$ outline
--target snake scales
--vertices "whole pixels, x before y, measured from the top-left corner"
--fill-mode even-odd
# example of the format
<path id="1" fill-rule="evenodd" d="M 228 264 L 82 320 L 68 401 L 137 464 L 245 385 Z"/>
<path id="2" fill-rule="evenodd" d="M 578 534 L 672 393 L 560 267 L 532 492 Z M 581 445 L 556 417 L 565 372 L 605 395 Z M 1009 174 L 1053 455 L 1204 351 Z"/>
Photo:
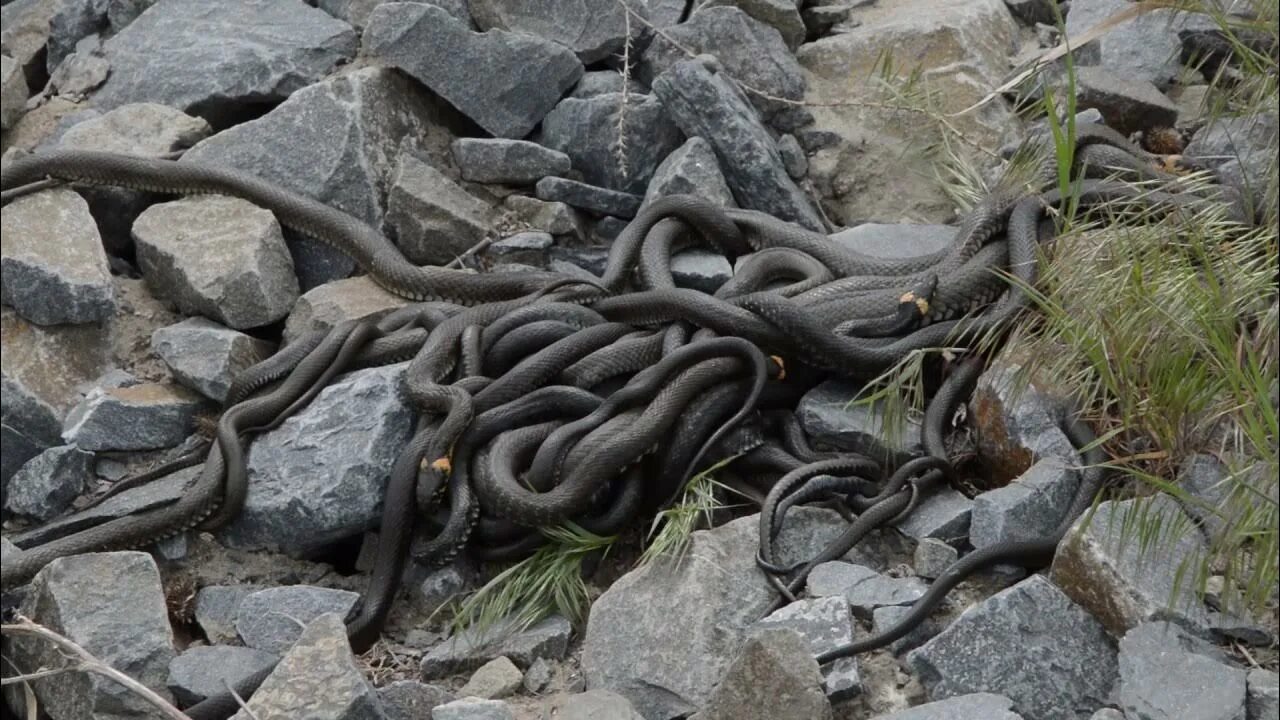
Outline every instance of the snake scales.
<path id="1" fill-rule="evenodd" d="M 975 361 L 961 366 L 932 403 L 925 428 L 928 458 L 901 466 L 883 486 L 876 481 L 881 469 L 863 458 L 836 458 L 814 451 L 791 422 L 782 447 L 762 435 L 757 410 L 786 411 L 823 375 L 871 378 L 917 349 L 963 345 L 1006 328 L 1027 305 L 1024 292 L 1006 285 L 998 270 L 1032 284 L 1045 211 L 1062 200 L 1048 186 L 1048 165 L 1027 185 L 1004 186 L 964 216 L 947 251 L 894 261 L 847 250 L 819 235 L 753 211 L 721 209 L 689 197 L 667 197 L 648 205 L 614 242 L 605 273 L 595 283 L 552 272 L 488 274 L 413 265 L 379 232 L 336 210 L 232 169 L 85 151 L 55 151 L 18 159 L 4 169 L 0 187 L 8 199 L 33 183 L 52 180 L 128 187 L 172 194 L 220 193 L 240 197 L 272 211 L 283 225 L 348 253 L 373 280 L 418 304 L 302 337 L 236 379 L 198 482 L 174 504 L 109 521 L 33 547 L 15 538 L 23 553 L 3 560 L 2 587 L 21 585 L 57 557 L 94 550 L 140 547 L 194 527 L 215 528 L 235 515 L 246 497 L 244 437 L 279 424 L 342 370 L 407 361 L 404 388 L 419 414 L 415 432 L 391 469 L 375 563 L 364 603 L 348 625 L 353 648 L 360 652 L 376 640 L 396 592 L 414 530 L 444 502 L 444 523 L 417 552 L 423 562 L 445 563 L 470 542 L 492 559 L 525 555 L 542 542 L 536 528 L 571 520 L 595 532 L 613 535 L 641 513 L 671 502 L 693 471 L 721 458 L 740 457 L 744 491 L 761 498 L 761 567 L 769 574 L 798 573 L 778 584 L 784 596 L 794 594 L 814 562 L 841 554 L 867 532 L 909 510 L 918 498 L 951 472 L 941 445 L 942 424 L 980 367 Z M 778 567 L 769 547 L 787 506 L 839 485 L 862 514 L 835 545 L 800 568 Z M 669 267 L 672 249 L 689 242 L 705 243 L 743 261 L 740 272 L 714 296 L 675 287 Z M 1117 167 L 1135 179 L 1165 179 L 1147 155 L 1104 127 L 1083 128 L 1076 139 L 1080 161 Z M 937 582 L 895 633 L 909 630 L 959 580 L 984 562 L 1039 558 L 1054 538 L 972 554 Z M 1135 190 L 1126 184 L 1080 178 L 1077 195 L 1084 205 L 1122 197 L 1172 211 L 1207 202 L 1196 195 Z M 194 719 L 224 717 L 236 708 L 226 696 L 187 710 Z M 762 487 L 751 490 L 751 463 L 769 467 Z M 858 652 L 893 640 L 886 635 L 841 651 Z M 813 478 L 823 471 L 848 476 L 819 486 Z M 1087 428 L 1072 422 L 1070 435 L 1085 445 Z M 1079 493 L 1075 506 L 1092 499 L 1093 482 Z M 261 674 L 240 689 L 251 692 Z"/>

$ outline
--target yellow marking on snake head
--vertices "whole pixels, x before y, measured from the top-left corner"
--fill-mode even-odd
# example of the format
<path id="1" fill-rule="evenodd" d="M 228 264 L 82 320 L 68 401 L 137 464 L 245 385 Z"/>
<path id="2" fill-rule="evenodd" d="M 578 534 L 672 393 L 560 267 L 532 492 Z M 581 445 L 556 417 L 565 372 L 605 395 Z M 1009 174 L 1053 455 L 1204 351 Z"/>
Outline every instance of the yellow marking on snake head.
<path id="1" fill-rule="evenodd" d="M 923 317 L 928 315 L 930 309 L 930 305 L 927 299 L 923 298 L 916 298 L 915 301 L 919 314 Z"/>
<path id="2" fill-rule="evenodd" d="M 785 362 L 781 356 L 775 355 L 768 356 L 778 365 L 779 371 L 778 380 L 785 380 L 786 374 Z"/>
<path id="3" fill-rule="evenodd" d="M 451 460 L 447 457 L 441 457 L 430 463 L 430 469 L 440 472 L 442 474 L 447 475 L 451 473 Z"/>
<path id="4" fill-rule="evenodd" d="M 913 303 L 917 301 L 917 297 L 914 291 L 908 291 L 902 295 L 899 300 L 900 303 Z"/>

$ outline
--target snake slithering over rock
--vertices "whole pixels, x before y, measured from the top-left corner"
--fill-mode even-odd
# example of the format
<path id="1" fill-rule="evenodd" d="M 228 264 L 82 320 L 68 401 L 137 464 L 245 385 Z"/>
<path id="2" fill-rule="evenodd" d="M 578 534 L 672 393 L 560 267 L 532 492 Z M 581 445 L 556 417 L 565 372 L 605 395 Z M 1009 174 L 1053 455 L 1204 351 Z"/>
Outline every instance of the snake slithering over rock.
<path id="1" fill-rule="evenodd" d="M 22 553 L 3 559 L 3 588 L 24 584 L 53 559 L 82 552 L 141 547 L 193 528 L 214 529 L 234 517 L 246 498 L 246 437 L 280 424 L 342 371 L 408 361 L 403 388 L 419 419 L 390 473 L 375 563 L 363 603 L 347 624 L 353 649 L 360 652 L 377 640 L 397 589 L 415 529 L 443 504 L 445 520 L 417 553 L 419 562 L 444 564 L 469 545 L 483 559 L 527 556 L 545 540 L 539 528 L 571 521 L 598 534 L 616 534 L 632 521 L 673 501 L 694 472 L 730 457 L 724 471 L 762 503 L 760 565 L 785 598 L 794 596 L 815 563 L 842 555 L 866 533 L 910 511 L 921 496 L 953 474 L 941 442 L 947 422 L 983 367 L 976 351 L 955 367 L 929 406 L 923 429 L 927 457 L 884 469 L 864 458 L 837 458 L 813 450 L 792 423 L 780 439 L 765 437 L 761 414 L 790 413 L 803 392 L 824 377 L 873 378 L 919 349 L 973 346 L 1007 331 L 1029 303 L 1020 286 L 1034 286 L 1038 251 L 1054 234 L 1048 213 L 1065 199 L 1050 185 L 1057 168 L 1047 160 L 1029 183 L 1003 185 L 962 217 L 952 246 L 932 255 L 890 260 L 846 250 L 826 237 L 751 210 L 727 210 L 689 196 L 669 196 L 647 206 L 613 243 L 605 272 L 596 281 L 545 271 L 488 274 L 413 265 L 380 232 L 336 210 L 233 169 L 88 151 L 53 151 L 16 159 L 0 178 L 5 201 L 53 181 L 117 186 L 177 195 L 217 193 L 242 198 L 273 212 L 282 225 L 347 253 L 375 282 L 417 304 L 301 337 L 235 380 L 196 485 L 173 503 L 35 544 L 13 538 Z M 1218 201 L 1188 192 L 1145 189 L 1106 177 L 1169 181 L 1153 158 L 1103 126 L 1079 129 L 1071 200 L 1082 207 L 1123 199 L 1168 213 L 1190 210 Z M 918 623 L 956 583 L 986 563 L 1041 561 L 1100 487 L 1100 469 L 1087 474 L 1058 531 L 1041 541 L 997 546 L 966 556 L 940 578 L 896 628 L 819 658 L 820 662 L 885 645 Z M 860 515 L 830 548 L 797 568 L 778 567 L 770 546 L 787 506 L 838 485 Z M 672 250 L 687 241 L 709 245 L 742 262 L 739 274 L 715 295 L 675 287 L 669 268 Z M 185 710 L 195 720 L 227 717 L 238 708 L 229 692 Z M 1086 424 L 1069 418 L 1063 428 L 1079 448 L 1093 442 Z M 266 670 L 236 689 L 247 695 L 265 678 Z M 1098 450 L 1089 450 L 1084 463 L 1096 467 Z"/>

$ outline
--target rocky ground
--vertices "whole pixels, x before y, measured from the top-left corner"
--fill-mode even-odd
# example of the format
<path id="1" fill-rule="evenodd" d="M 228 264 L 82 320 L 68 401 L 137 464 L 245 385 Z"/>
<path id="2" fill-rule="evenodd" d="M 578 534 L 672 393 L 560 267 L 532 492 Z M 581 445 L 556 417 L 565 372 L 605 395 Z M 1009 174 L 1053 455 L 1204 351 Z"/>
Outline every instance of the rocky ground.
<path id="1" fill-rule="evenodd" d="M 987 371 L 970 407 L 982 476 L 929 498 L 905 520 L 815 573 L 803 600 L 764 617 L 774 597 L 755 565 L 755 515 L 695 533 L 684 559 L 634 569 L 623 551 L 593 581 L 598 597 L 583 628 L 557 615 L 521 632 L 453 632 L 439 609 L 493 573 L 465 561 L 431 574 L 412 568 L 383 642 L 353 658 L 341 622 L 358 601 L 388 470 L 413 421 L 397 385 L 403 365 L 354 373 L 325 389 L 307 409 L 252 444 L 246 510 L 218 534 L 181 536 L 143 552 L 116 552 L 59 559 L 10 603 L 183 707 L 280 658 L 280 665 L 238 718 L 433 720 L 747 718 L 1258 720 L 1276 717 L 1275 623 L 1238 618 L 1178 588 L 1178 560 L 1204 548 L 1198 530 L 1143 558 L 1115 538 L 1130 500 L 1107 502 L 1043 573 L 1005 566 L 966 582 L 927 623 L 889 648 L 819 670 L 811 655 L 893 623 L 950 561 L 970 550 L 1047 531 L 1077 483 L 1074 451 L 1053 420 L 1062 408 L 1051 391 L 1013 392 L 1014 353 Z M 942 138 L 935 116 L 896 109 L 867 78 L 890 50 L 901 73 L 923 66 L 941 112 L 971 107 L 1023 61 L 1058 43 L 1050 0 L 577 0 L 438 0 L 430 4 L 356 0 L 4 0 L 1 36 L 4 156 L 61 147 L 98 149 L 230 164 L 339 208 L 385 231 L 412 261 L 506 271 L 528 266 L 600 272 L 609 244 L 641 206 L 669 193 L 695 193 L 721 204 L 765 210 L 869 253 L 910 256 L 946 246 L 955 209 L 926 148 Z M 57 189 L 17 199 L 3 210 L 3 512 L 7 537 L 35 543 L 113 482 L 189 450 L 207 430 L 233 375 L 301 333 L 404 303 L 353 272 L 350 259 L 282 229 L 271 214 L 234 198 L 171 199 L 124 189 Z M 1160 11 L 1126 23 L 1077 51 L 1081 116 L 1212 161 L 1242 183 L 1262 176 L 1277 129 L 1274 115 L 1204 124 L 1205 77 L 1183 65 L 1185 46 L 1207 27 Z M 838 449 L 884 453 L 884 418 L 848 404 L 857 387 L 828 382 L 806 396 L 799 413 L 811 438 Z M 140 702 L 99 676 L 69 673 L 32 681 L 41 707 L 53 719 L 151 717 Z M 1031 131 L 1002 97 L 953 122 L 973 163 L 985 166 Z M 844 526 L 834 511 L 804 507 L 782 535 L 784 557 L 810 556 Z M 176 497 L 196 475 L 191 468 L 94 507 L 96 518 L 117 517 Z M 690 250 L 674 261 L 678 284 L 711 291 L 734 272 L 726 257 Z M 1227 469 L 1208 454 L 1188 465 L 1177 483 L 1212 508 Z M 1065 28 L 1076 35 L 1128 5 L 1127 0 L 1072 0 Z M 4 656 L 25 669 L 58 662 L 47 645 L 6 638 Z M 1221 518 L 1161 496 L 1149 510 L 1210 527 Z"/>

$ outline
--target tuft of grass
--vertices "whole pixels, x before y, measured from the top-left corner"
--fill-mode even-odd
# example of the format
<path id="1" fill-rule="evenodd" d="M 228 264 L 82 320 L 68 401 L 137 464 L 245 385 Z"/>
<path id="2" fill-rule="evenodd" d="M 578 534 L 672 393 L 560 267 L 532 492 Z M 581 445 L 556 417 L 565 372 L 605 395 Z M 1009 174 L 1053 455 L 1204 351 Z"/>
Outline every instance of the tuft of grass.
<path id="1" fill-rule="evenodd" d="M 638 566 L 645 566 L 661 558 L 675 558 L 678 562 L 682 559 L 692 532 L 702 526 L 710 526 L 715 513 L 727 507 L 716 490 L 732 492 L 730 488 L 714 480 L 714 473 L 738 457 L 732 456 L 722 460 L 691 478 L 678 501 L 655 515 L 647 537 L 647 544 L 638 562 Z"/>

